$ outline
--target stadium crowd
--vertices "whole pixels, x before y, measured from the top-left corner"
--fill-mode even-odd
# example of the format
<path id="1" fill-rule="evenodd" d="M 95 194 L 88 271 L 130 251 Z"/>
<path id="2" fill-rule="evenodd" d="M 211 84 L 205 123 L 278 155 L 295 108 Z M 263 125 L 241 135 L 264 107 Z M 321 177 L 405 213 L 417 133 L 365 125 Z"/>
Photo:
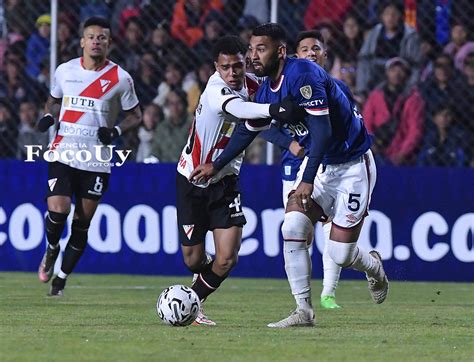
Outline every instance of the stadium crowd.
<path id="1" fill-rule="evenodd" d="M 279 0 L 278 22 L 286 28 L 290 39 L 295 39 L 300 30 L 317 29 L 323 34 L 329 50 L 325 69 L 333 76 L 344 81 L 354 94 L 368 129 L 375 137 L 373 151 L 379 164 L 474 167 L 474 20 L 474 4 L 468 0 L 406 0 L 402 1 L 352 0 Z M 144 115 L 141 127 L 125 137 L 119 147 L 133 150 L 133 158 L 138 162 L 177 162 L 202 91 L 214 68 L 210 51 L 218 38 L 225 34 L 237 34 L 247 42 L 254 27 L 270 20 L 270 0 L 160 0 L 75 1 L 59 0 L 57 45 L 58 65 L 80 55 L 78 30 L 85 19 L 91 16 L 101 16 L 111 21 L 113 45 L 108 58 L 120 65 L 132 75 Z M 25 145 L 49 143 L 47 137 L 35 130 L 35 123 L 43 113 L 43 106 L 49 91 L 49 64 L 51 21 L 48 0 L 4 0 L 0 15 L 0 158 L 25 158 Z M 257 139 L 246 153 L 247 162 L 262 163 L 265 159 L 265 141 Z M 289 43 L 289 53 L 294 52 L 294 44 Z"/>

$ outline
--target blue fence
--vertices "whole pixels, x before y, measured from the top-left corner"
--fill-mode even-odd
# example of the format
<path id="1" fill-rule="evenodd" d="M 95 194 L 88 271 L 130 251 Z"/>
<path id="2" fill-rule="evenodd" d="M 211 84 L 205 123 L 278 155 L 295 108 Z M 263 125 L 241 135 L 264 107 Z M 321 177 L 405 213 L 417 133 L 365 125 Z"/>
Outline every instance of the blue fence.
<path id="1" fill-rule="evenodd" d="M 370 216 L 366 220 L 359 242 L 364 249 L 377 248 L 385 260 L 386 269 L 391 279 L 408 280 L 474 281 L 473 263 L 474 259 L 474 169 L 379 168 Z M 128 164 L 113 169 L 109 188 L 97 212 L 89 231 L 89 245 L 77 268 L 77 272 L 173 275 L 189 275 L 182 261 L 176 226 L 175 193 L 175 166 L 168 164 L 151 165 L 139 164 Z M 46 207 L 44 199 L 47 182 L 47 164 L 15 161 L 0 161 L 0 271 L 36 271 L 45 247 L 44 218 Z M 284 214 L 281 204 L 281 185 L 278 167 L 260 166 L 244 166 L 242 172 L 241 181 L 244 209 L 248 222 L 245 228 L 239 263 L 232 276 L 285 278 L 280 230 Z M 321 260 L 322 233 L 319 224 L 316 228 L 316 242 L 313 248 L 313 277 L 320 278 L 322 274 Z M 343 272 L 343 278 L 362 278 L 361 274 L 347 270 Z M 61 243 L 63 249 L 70 233 L 70 223 L 64 233 Z M 213 253 L 212 237 L 208 235 L 206 248 Z"/>

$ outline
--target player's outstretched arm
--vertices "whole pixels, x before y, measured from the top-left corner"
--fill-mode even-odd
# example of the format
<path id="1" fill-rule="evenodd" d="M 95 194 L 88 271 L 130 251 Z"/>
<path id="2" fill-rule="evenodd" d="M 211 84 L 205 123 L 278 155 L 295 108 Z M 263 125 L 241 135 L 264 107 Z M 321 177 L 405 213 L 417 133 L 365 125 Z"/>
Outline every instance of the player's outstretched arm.
<path id="1" fill-rule="evenodd" d="M 230 99 L 223 104 L 223 108 L 224 112 L 228 113 L 240 119 L 261 120 L 262 125 L 268 124 L 268 118 L 270 117 L 279 121 L 288 122 L 294 122 L 302 120 L 306 114 L 304 113 L 304 109 L 300 107 L 295 103 L 293 102 L 291 98 L 287 97 L 280 102 L 269 104 L 262 104 L 251 102 L 246 102 L 240 98 L 236 97 Z"/>
<path id="2" fill-rule="evenodd" d="M 137 106 L 132 109 L 125 112 L 126 116 L 124 120 L 117 126 L 111 128 L 103 127 L 98 128 L 98 137 L 101 142 L 106 145 L 110 144 L 113 140 L 121 135 L 121 134 L 139 126 L 142 121 L 142 113 L 138 104 Z"/>
<path id="3" fill-rule="evenodd" d="M 42 118 L 37 122 L 36 128 L 41 132 L 45 132 L 53 125 L 59 114 L 61 105 L 61 99 L 55 98 L 50 95 L 47 100 L 45 107 L 45 112 Z"/>

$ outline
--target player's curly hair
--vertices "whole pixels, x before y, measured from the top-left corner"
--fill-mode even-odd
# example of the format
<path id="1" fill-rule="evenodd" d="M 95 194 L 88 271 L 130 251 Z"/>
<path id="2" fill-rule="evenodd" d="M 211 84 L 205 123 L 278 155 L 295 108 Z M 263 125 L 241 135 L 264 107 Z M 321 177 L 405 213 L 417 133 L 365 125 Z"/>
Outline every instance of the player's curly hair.
<path id="1" fill-rule="evenodd" d="M 237 36 L 230 35 L 228 36 L 224 36 L 218 39 L 213 48 L 212 55 L 213 53 L 213 58 L 216 62 L 219 54 L 231 55 L 242 54 L 244 57 L 247 51 L 247 48 L 243 41 Z"/>
<path id="2" fill-rule="evenodd" d="M 252 36 L 267 36 L 273 40 L 279 42 L 286 44 L 287 40 L 287 35 L 285 29 L 280 24 L 274 23 L 266 23 L 261 25 L 260 25 L 253 29 Z"/>

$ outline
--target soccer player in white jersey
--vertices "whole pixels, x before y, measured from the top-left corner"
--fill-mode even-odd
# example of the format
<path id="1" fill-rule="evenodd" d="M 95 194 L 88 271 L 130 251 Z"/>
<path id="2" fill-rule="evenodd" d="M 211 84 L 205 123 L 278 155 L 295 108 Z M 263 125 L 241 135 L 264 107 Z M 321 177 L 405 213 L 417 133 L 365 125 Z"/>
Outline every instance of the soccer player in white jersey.
<path id="1" fill-rule="evenodd" d="M 245 57 L 247 48 L 237 36 L 226 36 L 219 39 L 213 48 L 213 57 L 216 71 L 210 78 L 204 91 L 201 95 L 188 141 L 183 150 L 177 168 L 177 217 L 180 240 L 185 264 L 193 273 L 198 274 L 192 287 L 202 301 L 219 287 L 229 274 L 232 268 L 236 265 L 241 242 L 242 228 L 246 221 L 243 213 L 238 182 L 238 176 L 242 162 L 243 153 L 236 157 L 213 177 L 203 182 L 188 179 L 194 169 L 201 164 L 213 161 L 222 153 L 239 121 L 265 119 L 272 118 L 282 120 L 294 118 L 296 110 L 291 102 L 284 101 L 273 104 L 258 104 L 247 101 L 257 87 L 255 80 L 246 76 Z M 205 250 L 205 236 L 208 231 L 213 231 L 216 254 L 214 260 L 208 260 Z M 201 311 L 194 324 L 215 325 Z M 258 121 L 253 121 L 249 127 L 258 126 Z M 261 123 L 268 124 L 268 120 Z"/>
<path id="2" fill-rule="evenodd" d="M 93 17 L 85 21 L 80 42 L 83 52 L 82 56 L 60 65 L 56 70 L 49 97 L 45 107 L 45 115 L 38 121 L 38 129 L 44 132 L 57 121 L 58 129 L 50 148 L 60 155 L 59 160 L 48 164 L 48 182 L 47 197 L 48 213 L 45 221 L 48 246 L 39 267 L 38 274 L 40 281 L 46 283 L 51 279 L 59 252 L 59 241 L 71 208 L 72 195 L 75 195 L 75 206 L 71 232 L 64 254 L 60 272 L 53 280 L 49 296 L 62 296 L 68 275 L 73 271 L 87 244 L 87 235 L 89 226 L 100 200 L 107 188 L 109 179 L 112 147 L 107 147 L 116 137 L 140 124 L 142 116 L 132 79 L 129 74 L 116 64 L 107 59 L 107 54 L 111 40 L 109 23 L 104 19 Z M 115 126 L 118 114 L 122 109 L 125 113 L 125 117 L 119 126 Z"/>

